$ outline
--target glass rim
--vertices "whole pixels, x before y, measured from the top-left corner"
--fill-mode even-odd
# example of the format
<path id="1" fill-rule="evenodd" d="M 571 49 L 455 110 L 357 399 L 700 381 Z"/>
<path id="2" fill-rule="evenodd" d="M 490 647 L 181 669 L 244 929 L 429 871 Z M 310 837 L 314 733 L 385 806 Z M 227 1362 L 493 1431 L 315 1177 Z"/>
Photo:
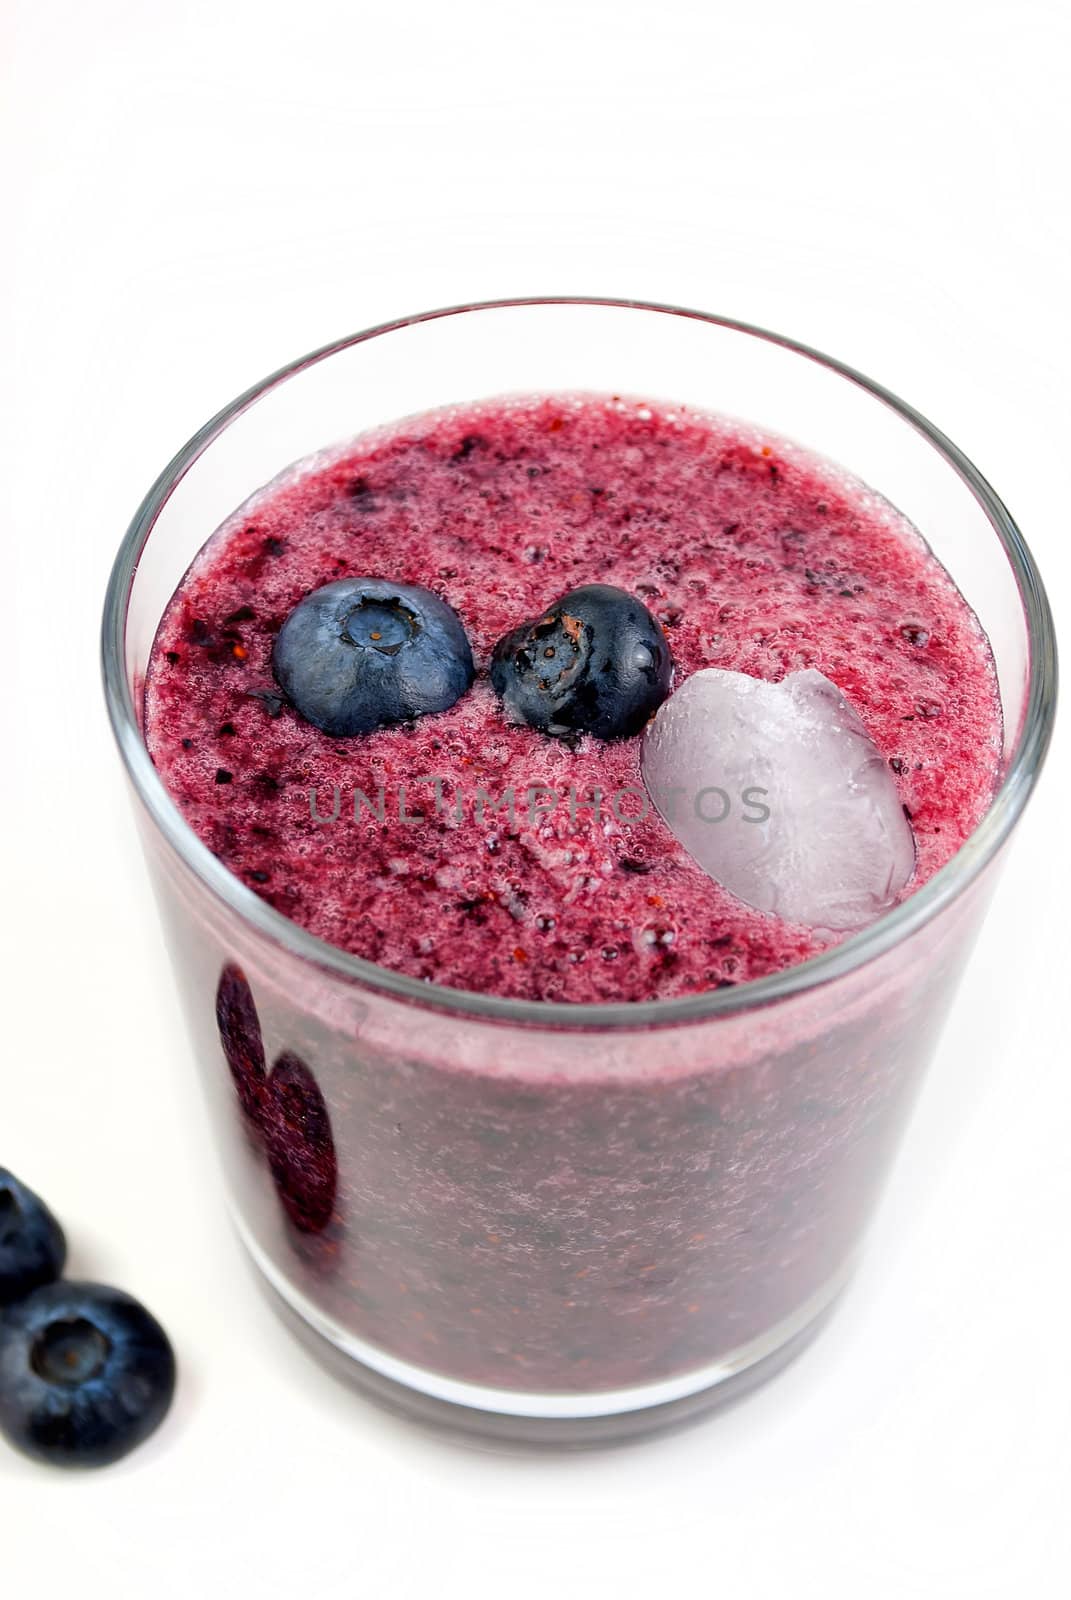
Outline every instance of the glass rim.
<path id="1" fill-rule="evenodd" d="M 1057 678 L 1055 630 L 1047 595 L 1029 548 L 1003 502 L 970 459 L 945 434 L 908 403 L 846 363 L 791 338 L 741 320 L 665 303 L 613 297 L 540 296 L 488 300 L 447 306 L 378 324 L 320 347 L 282 366 L 224 406 L 185 443 L 156 479 L 136 511 L 115 558 L 105 597 L 102 628 L 102 670 L 107 711 L 126 771 L 151 820 L 174 852 L 211 895 L 256 931 L 293 956 L 371 990 L 431 1010 L 473 1018 L 577 1030 L 638 1028 L 710 1020 L 756 1009 L 818 987 L 858 969 L 914 935 L 954 901 L 999 852 L 1025 807 L 1048 750 L 1055 713 Z M 349 954 L 284 916 L 253 892 L 210 851 L 183 817 L 151 761 L 125 667 L 127 612 L 141 554 L 171 493 L 212 442 L 253 404 L 286 381 L 335 354 L 385 334 L 458 314 L 548 306 L 575 306 L 661 313 L 706 323 L 774 345 L 825 368 L 876 398 L 920 434 L 960 477 L 982 509 L 1013 569 L 1028 634 L 1026 700 L 1018 736 L 985 816 L 947 864 L 897 906 L 829 950 L 773 974 L 737 985 L 663 1000 L 594 1002 L 522 1000 L 429 983 Z"/>

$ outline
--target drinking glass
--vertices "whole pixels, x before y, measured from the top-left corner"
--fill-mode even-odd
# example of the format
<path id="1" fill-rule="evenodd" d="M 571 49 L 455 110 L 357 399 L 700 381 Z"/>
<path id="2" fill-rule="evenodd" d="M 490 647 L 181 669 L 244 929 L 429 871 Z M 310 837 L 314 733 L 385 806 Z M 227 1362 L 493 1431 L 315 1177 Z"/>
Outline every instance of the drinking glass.
<path id="1" fill-rule="evenodd" d="M 102 642 L 106 695 L 207 1099 L 235 1225 L 281 1310 L 366 1389 L 417 1416 L 486 1434 L 558 1442 L 609 1440 L 665 1424 L 762 1380 L 811 1338 L 848 1278 L 1014 828 L 1036 781 L 1053 724 L 1056 667 L 1052 620 L 1031 554 L 1001 501 L 964 454 L 913 409 L 851 368 L 792 340 L 720 316 L 628 301 L 561 298 L 452 307 L 369 329 L 298 360 L 236 398 L 182 448 L 148 492 L 121 546 L 107 591 Z M 519 1001 L 432 985 L 345 954 L 279 914 L 228 871 L 184 822 L 145 749 L 142 692 L 153 636 L 168 600 L 209 534 L 286 464 L 394 418 L 501 393 L 571 391 L 643 394 L 749 420 L 837 460 L 894 504 L 920 530 L 978 615 L 993 648 L 1004 714 L 1002 779 L 982 823 L 945 868 L 887 915 L 811 960 L 755 982 L 683 998 L 606 1005 Z"/>

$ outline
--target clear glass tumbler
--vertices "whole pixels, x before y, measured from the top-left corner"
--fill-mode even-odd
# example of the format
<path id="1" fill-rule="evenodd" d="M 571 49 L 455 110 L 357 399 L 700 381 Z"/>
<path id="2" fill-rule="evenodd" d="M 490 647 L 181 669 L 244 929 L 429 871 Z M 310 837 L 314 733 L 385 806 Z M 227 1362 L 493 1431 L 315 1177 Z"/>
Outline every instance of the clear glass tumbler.
<path id="1" fill-rule="evenodd" d="M 283 1310 L 367 1389 L 423 1418 L 517 1438 L 584 1442 L 644 1431 L 741 1390 L 782 1364 L 812 1334 L 848 1276 L 993 885 L 994 870 L 1032 789 L 1048 743 L 1055 705 L 1055 640 L 1043 588 L 1022 537 L 993 490 L 950 440 L 875 382 L 793 341 L 717 316 L 626 301 L 559 299 L 454 307 L 371 329 L 296 361 L 230 403 L 179 452 L 146 496 L 119 550 L 106 600 L 103 639 L 106 695 L 211 1111 L 237 1228 Z M 198 548 L 239 503 L 288 463 L 386 420 L 507 391 L 636 392 L 748 419 L 836 459 L 888 498 L 920 529 L 980 617 L 996 656 L 1007 733 L 1002 781 L 984 821 L 952 861 L 907 902 L 829 952 L 770 978 L 696 997 L 632 1004 L 525 1003 L 425 984 L 339 952 L 281 916 L 227 871 L 185 824 L 148 757 L 141 726 L 145 666 L 161 612 Z M 262 1099 L 268 1062 L 285 1083 L 281 1114 L 265 1120 Z"/>

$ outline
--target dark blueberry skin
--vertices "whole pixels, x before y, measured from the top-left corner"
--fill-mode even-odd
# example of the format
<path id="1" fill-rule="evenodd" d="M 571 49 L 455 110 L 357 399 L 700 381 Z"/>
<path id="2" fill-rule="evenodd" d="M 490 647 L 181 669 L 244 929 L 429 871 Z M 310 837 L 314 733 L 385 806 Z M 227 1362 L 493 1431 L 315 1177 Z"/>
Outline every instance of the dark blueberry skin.
<path id="1" fill-rule="evenodd" d="M 216 992 L 216 1019 L 221 1044 L 243 1112 L 256 1126 L 261 1124 L 268 1095 L 268 1080 L 259 1020 L 250 987 L 242 971 L 236 965 L 228 964 L 222 971 Z"/>
<path id="2" fill-rule="evenodd" d="M 4 1168 L 0 1168 L 0 1305 L 19 1298 L 41 1285 L 49 1283 L 61 1275 L 66 1258 L 66 1243 L 63 1231 L 53 1215 L 36 1195 Z"/>
<path id="3" fill-rule="evenodd" d="M 270 1075 L 271 1102 L 266 1136 L 269 1164 L 281 1204 L 294 1226 L 304 1233 L 321 1233 L 332 1217 L 337 1187 L 337 1160 L 328 1109 L 313 1073 L 298 1056 L 286 1051 L 276 1060 Z"/>
<path id="4" fill-rule="evenodd" d="M 277 637 L 272 658 L 274 677 L 300 716 L 333 737 L 347 737 L 450 708 L 471 685 L 475 672 L 471 649 L 460 620 L 449 605 L 426 588 L 372 577 L 358 577 L 333 582 L 307 595 L 288 615 Z"/>
<path id="5" fill-rule="evenodd" d="M 523 624 L 497 642 L 489 675 L 509 717 L 557 737 L 587 733 L 605 741 L 636 735 L 669 694 L 673 668 L 671 652 L 661 626 L 641 602 L 621 589 L 596 583 L 569 591 L 540 617 Z"/>
<path id="6" fill-rule="evenodd" d="M 249 1130 L 265 1150 L 279 1199 L 289 1219 L 301 1233 L 321 1233 L 333 1217 L 338 1177 L 337 1158 L 328 1109 L 313 1072 L 294 1052 L 281 1052 L 268 1073 L 258 1013 L 249 983 L 238 966 L 228 963 L 222 970 L 216 993 L 216 1019 L 222 1047 Z"/>
<path id="7" fill-rule="evenodd" d="M 119 1290 L 91 1283 L 59 1282 L 46 1285 L 0 1312 L 0 1431 L 16 1448 L 45 1463 L 67 1467 L 105 1466 L 124 1456 L 153 1432 L 169 1409 L 175 1383 L 175 1359 L 165 1332 L 143 1306 Z"/>

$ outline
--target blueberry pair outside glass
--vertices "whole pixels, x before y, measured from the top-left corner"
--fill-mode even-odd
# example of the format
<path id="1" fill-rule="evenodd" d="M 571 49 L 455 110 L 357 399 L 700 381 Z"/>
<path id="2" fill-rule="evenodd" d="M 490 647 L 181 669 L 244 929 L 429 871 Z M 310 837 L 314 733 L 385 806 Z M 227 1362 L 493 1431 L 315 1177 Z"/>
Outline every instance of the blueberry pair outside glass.
<path id="1" fill-rule="evenodd" d="M 106 598 L 103 643 L 106 696 L 209 1106 L 236 1226 L 280 1310 L 364 1388 L 420 1417 L 508 1438 L 585 1442 L 643 1432 L 760 1382 L 808 1341 L 846 1283 L 987 904 L 1004 849 L 1031 792 L 1048 744 L 1056 698 L 1052 619 L 1035 565 L 1007 510 L 966 456 L 914 410 L 860 374 L 791 340 L 717 316 L 630 301 L 554 299 L 454 307 L 370 329 L 292 363 L 227 406 L 178 453 L 145 498 L 121 546 Z M 143 741 L 142 687 L 153 636 L 165 605 L 203 541 L 251 492 L 293 461 L 382 423 L 460 400 L 572 390 L 643 394 L 750 420 L 838 461 L 887 498 L 918 527 L 978 615 L 994 650 L 1006 728 L 1002 781 L 980 826 L 947 866 L 895 910 L 815 959 L 747 985 L 679 999 L 613 1005 L 517 1001 L 430 985 L 349 956 L 288 921 L 231 875 L 189 828 L 161 784 Z"/>

